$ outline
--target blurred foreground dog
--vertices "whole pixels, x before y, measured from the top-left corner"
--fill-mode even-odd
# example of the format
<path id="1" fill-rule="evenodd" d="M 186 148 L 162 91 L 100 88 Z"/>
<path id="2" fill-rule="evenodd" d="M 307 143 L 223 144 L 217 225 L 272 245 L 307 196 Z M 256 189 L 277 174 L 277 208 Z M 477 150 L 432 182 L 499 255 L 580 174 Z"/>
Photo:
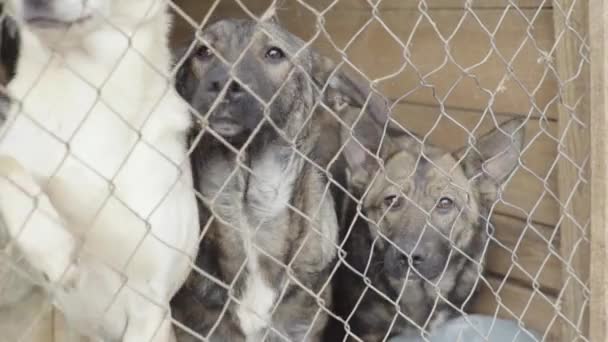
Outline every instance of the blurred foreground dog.
<path id="1" fill-rule="evenodd" d="M 168 310 L 169 301 L 188 275 L 188 257 L 194 257 L 197 248 L 198 218 L 186 148 L 188 131 L 191 121 L 186 105 L 173 89 L 169 68 L 171 59 L 166 40 L 170 22 L 163 0 L 48 0 L 10 0 L 5 4 L 18 23 L 21 39 L 16 75 L 8 87 L 13 104 L 0 134 L 0 212 L 13 243 L 44 279 L 53 302 L 65 315 L 69 324 L 85 335 L 104 341 L 169 341 L 173 339 Z"/>

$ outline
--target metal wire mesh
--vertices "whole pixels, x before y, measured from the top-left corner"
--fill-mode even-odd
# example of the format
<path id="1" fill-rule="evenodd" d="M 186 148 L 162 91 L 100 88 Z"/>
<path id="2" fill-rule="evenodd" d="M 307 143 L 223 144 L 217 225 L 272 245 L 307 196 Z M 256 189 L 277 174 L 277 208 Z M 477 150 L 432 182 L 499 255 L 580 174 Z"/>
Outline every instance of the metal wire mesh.
<path id="1" fill-rule="evenodd" d="M 51 180 L 71 160 L 111 190 L 86 220 L 91 227 L 108 203 L 118 203 L 146 227 L 122 269 L 112 269 L 120 278 L 147 237 L 171 249 L 176 248 L 150 230 L 155 212 L 181 181 L 181 172 L 168 181 L 163 195 L 138 204 L 112 190 L 136 149 L 145 145 L 161 168 L 182 169 L 198 152 L 205 164 L 194 163 L 195 185 L 201 216 L 199 257 L 191 259 L 191 277 L 171 310 L 193 313 L 171 318 L 179 341 L 408 340 L 437 341 L 439 332 L 457 319 L 460 323 L 446 340 L 515 341 L 588 341 L 589 271 L 589 49 L 586 1 L 501 0 L 483 1 L 300 0 L 270 1 L 213 0 L 209 1 L 166 1 L 175 21 L 170 41 L 177 57 L 170 73 L 132 45 L 132 32 L 123 34 L 126 42 L 121 59 L 134 52 L 165 87 L 144 105 L 142 117 L 133 124 L 101 91 L 111 84 L 112 74 L 94 81 L 72 65 L 63 65 L 82 86 L 100 90 L 93 103 L 83 107 L 69 134 L 60 134 L 23 109 L 18 113 L 66 150 L 61 162 L 46 177 Z M 11 341 L 64 341 L 79 335 L 61 321 L 61 309 L 51 309 L 53 287 L 26 263 L 15 241 L 1 227 L 0 234 L 0 325 Z M 195 122 L 187 153 L 178 159 L 149 140 L 146 129 L 161 101 L 182 76 L 193 58 L 201 58 L 201 45 L 226 66 L 230 81 L 222 84 L 207 112 L 200 112 L 200 103 L 190 98 L 189 107 Z M 273 94 L 259 94 L 250 77 L 267 77 L 248 64 L 249 52 L 259 47 L 253 38 L 236 55 L 226 55 L 226 48 L 202 33 L 216 20 L 237 17 L 257 22 L 256 29 L 280 46 L 290 40 L 263 25 L 268 8 L 276 8 L 281 26 L 303 40 L 294 50 L 284 49 L 292 66 Z M 74 147 L 92 111 L 101 103 L 115 116 L 115 124 L 134 135 L 114 172 L 99 168 Z M 262 109 L 263 116 L 239 144 L 209 124 L 231 91 L 232 81 Z M 295 128 L 273 117 L 274 104 L 285 99 L 291 81 L 304 72 L 309 89 L 299 88 L 293 97 L 314 97 L 315 104 Z M 341 73 L 353 75 L 368 88 L 360 107 L 322 101 Z M 296 175 L 270 171 L 256 164 L 252 155 L 266 147 L 255 137 L 275 133 L 285 150 L 270 150 L 274 157 L 288 159 L 286 169 L 299 164 Z M 246 212 L 257 208 L 245 198 L 255 184 L 272 194 L 282 210 L 256 221 Z M 519 134 L 526 134 L 522 147 L 518 148 L 513 173 L 493 182 L 484 179 L 517 142 Z M 325 81 L 319 84 L 309 66 L 297 63 L 312 49 L 334 61 Z M 361 186 L 356 185 L 357 168 L 346 158 L 352 146 L 363 147 L 372 164 Z M 383 127 L 369 117 L 373 101 L 387 102 L 388 120 Z M 145 310 L 168 309 L 171 305 L 130 287 L 148 305 Z M 213 170 L 212 166 L 222 162 L 209 157 L 219 145 L 232 169 Z M 486 157 L 484 137 L 511 142 Z M 316 248 L 330 256 L 321 269 L 308 270 L 320 261 L 307 258 Z M 440 272 L 429 277 L 423 266 L 443 254 Z M 102 316 L 110 314 L 112 305 L 129 282 L 121 280 Z M 36 83 L 49 76 L 47 69 L 59 52 L 41 66 Z M 307 125 L 331 122 L 315 139 Z M 28 99 L 14 96 L 9 89 L 3 88 L 14 108 Z M 34 208 L 22 222 L 25 231 L 40 212 Z M 278 199 L 284 186 L 303 191 Z M 365 143 L 374 130 L 382 132 L 375 145 Z M 201 73 L 197 92 L 207 86 L 208 73 Z M 121 32 L 121 27 L 104 16 L 102 24 Z M 94 228 L 88 227 L 78 238 L 83 245 Z M 501 331 L 502 319 L 513 321 L 511 330 Z M 4 60 L 4 83 L 8 82 L 10 61 Z M 486 314 L 488 326 L 481 325 L 474 314 Z M 10 132 L 15 118 L 4 123 L 3 132 Z M 14 35 L 3 34 L 2 50 Z M 397 277 L 392 275 L 397 261 L 403 262 Z M 305 197 L 315 193 L 304 207 L 297 199 Z M 335 208 L 334 227 L 326 208 Z M 376 128 L 357 131 L 358 123 Z M 340 142 L 332 147 L 325 139 L 333 138 Z M 468 160 L 485 162 L 476 169 Z M 24 192 L 39 201 L 39 193 Z M 80 195 L 72 200 L 77 211 Z M 75 260 L 87 251 L 78 249 Z M 322 122 L 319 111 L 329 114 Z M 408 157 L 392 158 L 404 151 Z M 245 73 L 238 68 L 249 65 Z"/>

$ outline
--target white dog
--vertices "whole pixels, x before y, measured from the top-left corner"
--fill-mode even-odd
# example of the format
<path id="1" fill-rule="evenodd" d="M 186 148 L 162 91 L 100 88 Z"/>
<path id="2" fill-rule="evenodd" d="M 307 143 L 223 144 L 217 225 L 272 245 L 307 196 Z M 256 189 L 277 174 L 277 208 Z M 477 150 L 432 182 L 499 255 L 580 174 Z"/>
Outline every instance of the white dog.
<path id="1" fill-rule="evenodd" d="M 74 328 L 98 341 L 124 341 L 128 342 L 167 341 L 172 339 L 167 303 L 183 282 L 189 269 L 189 259 L 197 252 L 198 218 L 186 148 L 186 133 L 191 121 L 186 106 L 174 91 L 170 75 L 170 55 L 167 38 L 170 22 L 164 0 L 8 0 L 7 7 L 19 23 L 22 39 L 16 77 L 8 87 L 14 101 L 6 124 L 0 134 L 0 212 L 12 237 L 27 259 L 48 281 L 53 301 Z"/>

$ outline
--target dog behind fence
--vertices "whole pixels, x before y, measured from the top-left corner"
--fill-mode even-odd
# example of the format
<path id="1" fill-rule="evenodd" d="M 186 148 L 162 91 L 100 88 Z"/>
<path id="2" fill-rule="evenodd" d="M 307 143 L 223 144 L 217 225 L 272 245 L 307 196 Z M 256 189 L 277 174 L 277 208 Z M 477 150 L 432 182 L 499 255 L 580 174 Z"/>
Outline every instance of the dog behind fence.
<path id="1" fill-rule="evenodd" d="M 200 236 L 187 245 L 201 244 L 197 258 L 192 257 L 190 277 L 173 301 L 173 326 L 179 341 L 266 340 L 323 340 L 339 340 L 381 341 L 390 339 L 444 341 L 451 338 L 508 341 L 588 340 L 589 276 L 589 140 L 589 39 L 586 18 L 587 4 L 581 0 L 479 1 L 345 1 L 296 0 L 283 2 L 226 0 L 206 2 L 167 0 L 175 21 L 169 45 L 182 47 L 171 71 L 136 39 L 147 32 L 146 24 L 129 32 L 100 6 L 100 25 L 117 34 L 130 52 L 116 58 L 117 63 L 139 56 L 150 74 L 149 82 L 87 83 L 87 75 L 68 63 L 67 69 L 104 104 L 104 89 L 162 84 L 164 89 L 172 88 L 175 75 L 178 93 L 187 100 L 194 123 L 186 149 L 170 163 L 175 167 L 191 156 L 200 215 Z M 41 288 L 29 284 L 45 284 L 19 255 L 18 239 L 4 239 L 4 226 L 0 231 L 0 275 L 0 328 L 9 336 L 26 336 L 21 340 L 65 341 L 58 324 L 62 311 L 78 319 L 67 300 L 53 314 Z M 3 21 L 0 45 L 4 80 L 13 77 L 20 37 L 8 21 Z M 27 104 L 50 79 L 43 71 L 17 96 L 10 92 L 12 104 Z M 136 296 L 153 311 L 168 309 L 169 301 L 144 292 Z M 141 144 L 147 145 L 147 120 L 129 123 L 127 128 Z M 119 265 L 115 285 L 108 297 L 112 303 L 128 272 Z M 125 121 L 125 107 L 117 100 L 107 113 L 119 122 Z M 76 157 L 82 140 L 58 137 Z M 108 309 L 88 321 L 98 324 L 117 312 Z M 156 109 L 161 92 L 146 101 L 148 115 Z M 58 211 L 72 213 L 86 202 L 84 198 Z M 137 202 L 126 203 L 111 190 L 108 196 L 136 210 Z M 92 134 L 85 126 L 76 127 L 74 136 Z M 149 18 L 144 6 L 129 15 Z M 104 173 L 108 165 L 93 166 L 93 173 Z M 180 255 L 187 251 L 159 242 Z M 102 177 L 112 190 L 113 174 Z M 269 7 L 277 9 L 280 21 L 270 15 Z M 144 175 L 162 170 L 148 167 Z M 87 292 L 85 302 L 97 297 Z"/>

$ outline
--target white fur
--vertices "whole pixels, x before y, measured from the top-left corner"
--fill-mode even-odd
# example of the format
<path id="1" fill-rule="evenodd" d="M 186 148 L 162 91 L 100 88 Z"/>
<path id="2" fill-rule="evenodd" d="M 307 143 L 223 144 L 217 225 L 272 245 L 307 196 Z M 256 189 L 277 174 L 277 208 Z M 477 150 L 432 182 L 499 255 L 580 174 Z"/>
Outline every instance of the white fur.
<path id="1" fill-rule="evenodd" d="M 271 311 L 276 300 L 277 294 L 267 283 L 258 269 L 258 259 L 257 254 L 249 249 L 247 267 L 249 272 L 244 293 L 241 299 L 241 304 L 238 309 L 237 312 L 241 328 L 248 341 L 250 340 L 255 341 L 255 338 L 259 336 L 261 330 L 267 326 L 267 322 L 271 321 Z"/>
<path id="2" fill-rule="evenodd" d="M 53 301 L 66 314 L 67 322 L 92 338 L 135 342 L 172 340 L 170 326 L 165 319 L 168 301 L 181 285 L 188 271 L 188 257 L 195 255 L 198 230 L 197 212 L 192 189 L 190 168 L 186 155 L 185 134 L 190 122 L 186 107 L 173 90 L 169 75 L 170 55 L 167 44 L 169 19 L 161 0 L 51 0 L 55 16 L 67 20 L 77 19 L 79 14 L 94 17 L 84 24 L 72 27 L 67 31 L 33 29 L 20 20 L 23 10 L 21 0 L 11 0 L 8 5 L 20 22 L 23 42 L 16 77 L 9 86 L 10 95 L 18 101 L 12 108 L 7 125 L 0 137 L 0 179 L 9 178 L 0 182 L 0 212 L 6 221 L 9 232 L 17 241 L 28 261 L 53 283 Z"/>

